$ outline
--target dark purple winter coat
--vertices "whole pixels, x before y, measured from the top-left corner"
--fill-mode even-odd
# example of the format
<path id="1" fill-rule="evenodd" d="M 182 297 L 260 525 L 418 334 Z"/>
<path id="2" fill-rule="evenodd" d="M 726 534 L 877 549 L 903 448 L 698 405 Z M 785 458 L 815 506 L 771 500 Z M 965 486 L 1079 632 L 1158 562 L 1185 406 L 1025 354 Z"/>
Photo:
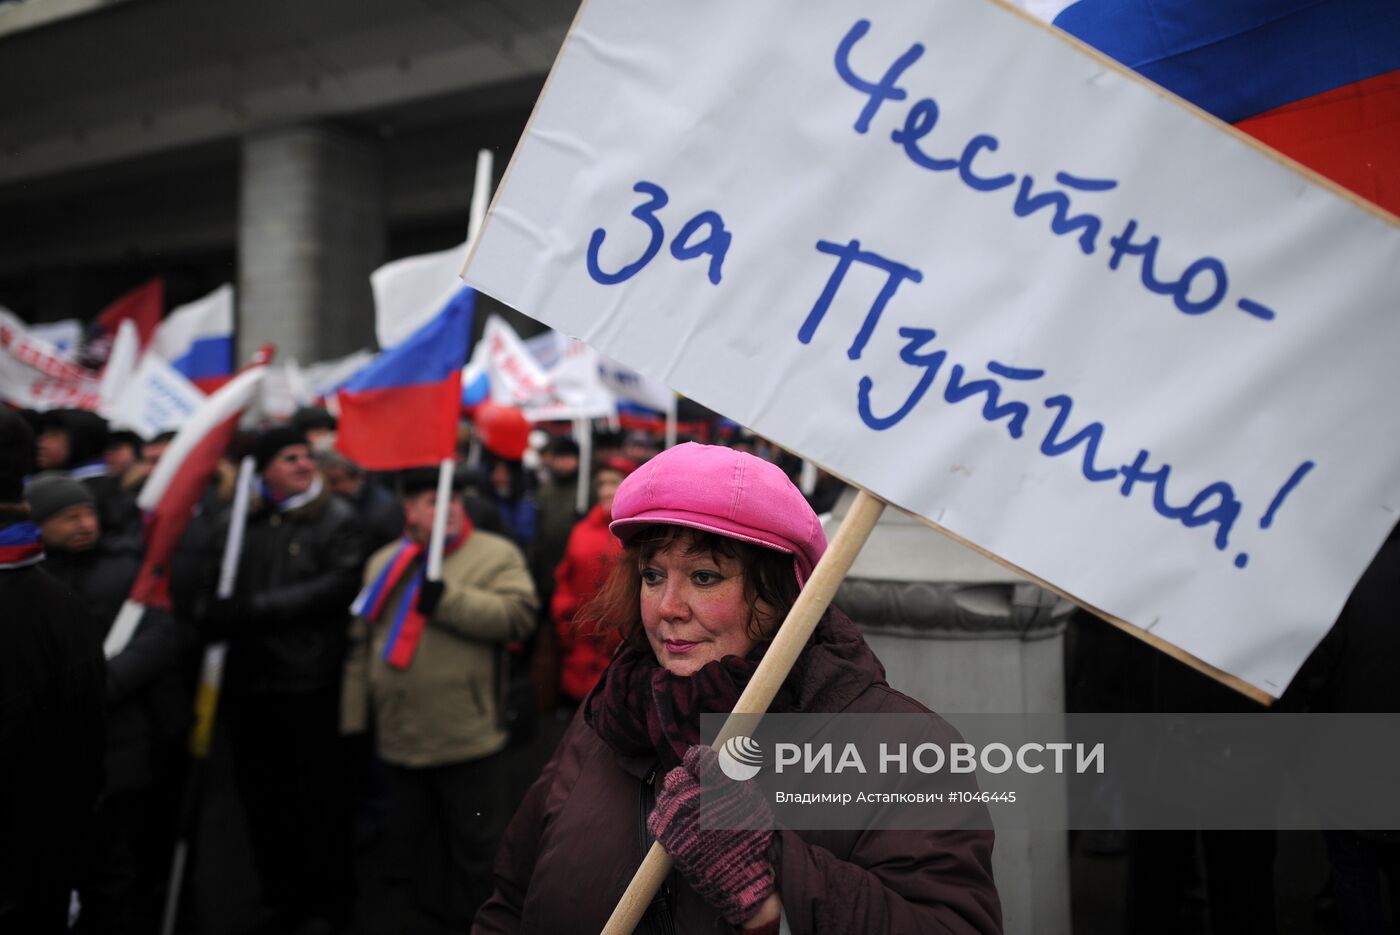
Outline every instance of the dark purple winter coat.
<path id="1" fill-rule="evenodd" d="M 507 832 L 495 865 L 495 892 L 476 917 L 472 933 L 595 933 L 601 930 L 650 844 L 642 837 L 643 817 L 652 800 L 643 782 L 654 766 L 651 760 L 619 756 L 578 716 L 542 774 L 529 791 Z M 1000 904 L 991 871 L 992 831 L 782 831 L 778 891 L 787 928 L 795 935 L 874 935 L 878 933 L 1001 933 Z M 886 684 L 883 669 L 852 621 L 834 609 L 822 622 L 791 676 L 799 712 L 916 713 L 928 710 Z M 643 920 L 637 932 L 722 933 L 735 931 L 673 869 L 667 881 L 671 929 L 657 928 L 655 916 Z"/>

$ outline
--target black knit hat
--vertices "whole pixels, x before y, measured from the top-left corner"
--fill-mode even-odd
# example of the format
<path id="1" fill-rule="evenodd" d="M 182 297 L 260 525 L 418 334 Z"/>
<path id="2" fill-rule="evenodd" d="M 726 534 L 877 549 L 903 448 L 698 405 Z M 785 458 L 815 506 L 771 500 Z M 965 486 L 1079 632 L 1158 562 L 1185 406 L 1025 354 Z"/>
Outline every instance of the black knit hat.
<path id="1" fill-rule="evenodd" d="M 304 432 L 316 429 L 324 429 L 334 431 L 337 427 L 337 420 L 326 409 L 319 407 L 302 407 L 295 411 L 290 420 L 290 425 Z"/>
<path id="2" fill-rule="evenodd" d="M 82 504 L 95 505 L 95 497 L 87 485 L 58 472 L 47 472 L 35 478 L 26 489 L 24 497 L 29 506 L 33 522 L 41 523 L 71 507 Z"/>
<path id="3" fill-rule="evenodd" d="M 284 448 L 296 445 L 309 445 L 305 435 L 300 429 L 287 425 L 267 429 L 257 439 L 254 450 L 255 466 L 260 473 Z"/>
<path id="4" fill-rule="evenodd" d="M 428 491 L 437 489 L 440 471 L 439 467 L 421 467 L 402 470 L 398 477 L 398 486 L 401 497 L 409 497 Z M 464 476 L 454 471 L 451 484 L 454 492 L 461 492 L 467 484 Z"/>
<path id="5" fill-rule="evenodd" d="M 579 457 L 581 452 L 579 444 L 573 438 L 566 436 L 552 436 L 543 448 L 544 453 L 555 456 L 570 456 Z"/>
<path id="6" fill-rule="evenodd" d="M 33 470 L 34 434 L 28 423 L 23 417 L 0 404 L 0 503 L 19 503 L 23 498 L 23 479 Z"/>

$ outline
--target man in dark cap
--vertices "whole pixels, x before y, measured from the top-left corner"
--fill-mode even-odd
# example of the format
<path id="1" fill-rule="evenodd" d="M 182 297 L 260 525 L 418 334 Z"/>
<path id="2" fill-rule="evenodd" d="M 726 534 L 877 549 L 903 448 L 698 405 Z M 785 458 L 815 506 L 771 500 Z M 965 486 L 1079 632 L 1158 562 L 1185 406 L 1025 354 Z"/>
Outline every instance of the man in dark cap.
<path id="1" fill-rule="evenodd" d="M 350 605 L 358 586 L 364 551 L 355 511 L 323 484 L 303 433 L 285 425 L 265 431 L 255 442 L 254 454 L 259 476 L 258 494 L 250 506 L 233 597 L 215 601 L 200 615 L 208 636 L 229 641 L 224 688 L 236 778 L 245 803 L 251 838 L 265 899 L 278 925 L 290 931 L 331 931 L 346 920 L 349 891 L 349 825 L 345 777 L 340 771 L 339 705 Z M 220 557 L 217 553 L 210 560 L 210 593 Z M 226 534 L 217 531 L 211 541 L 221 551 Z"/>
<path id="2" fill-rule="evenodd" d="M 61 471 L 74 480 L 82 481 L 95 495 L 98 515 L 104 529 L 137 535 L 142 531 L 140 511 L 135 507 L 135 492 L 123 489 L 122 475 L 110 472 L 105 456 L 113 436 L 106 421 L 96 413 L 77 409 L 63 409 L 41 413 L 38 418 L 36 460 L 39 471 Z"/>
<path id="3" fill-rule="evenodd" d="M 319 407 L 302 407 L 295 411 L 290 420 L 291 427 L 301 432 L 313 450 L 320 451 L 329 447 L 337 428 L 338 422 L 326 409 Z"/>
<path id="4" fill-rule="evenodd" d="M 140 435 L 130 429 L 119 429 L 109 432 L 103 456 L 107 474 L 112 477 L 121 478 L 141 460 L 143 441 Z"/>
<path id="5" fill-rule="evenodd" d="M 137 878 L 141 868 L 138 856 L 150 852 L 157 746 L 161 736 L 157 707 L 163 691 L 170 691 L 176 678 L 176 636 L 173 618 L 163 610 L 148 606 L 131 638 L 107 660 L 105 784 L 96 822 L 92 860 L 79 881 L 83 932 L 120 932 L 138 929 Z M 103 533 L 93 495 L 86 485 L 56 473 L 38 475 L 25 491 L 33 522 L 39 527 L 46 554 L 45 570 L 72 590 L 90 611 L 92 639 L 105 640 L 139 572 L 144 545 L 139 537 Z"/>
<path id="6" fill-rule="evenodd" d="M 0 405 L 0 605 L 5 611 L 0 633 L 0 819 L 0 931 L 58 935 L 66 930 L 70 895 L 76 880 L 81 842 L 88 832 L 102 777 L 104 668 L 99 639 L 95 639 L 87 611 L 70 591 L 40 568 L 44 556 L 39 532 L 22 500 L 21 479 L 32 470 L 33 433 L 21 418 Z"/>
<path id="7" fill-rule="evenodd" d="M 365 730 L 368 711 L 374 711 L 378 751 L 387 768 L 391 852 L 411 868 L 412 890 L 421 909 L 456 931 L 467 931 L 476 910 L 490 893 L 490 868 L 504 823 L 501 756 L 509 736 L 500 723 L 496 694 L 498 660 L 506 643 L 524 638 L 535 626 L 536 596 L 522 555 L 506 537 L 473 527 L 457 489 L 447 505 L 442 581 L 427 581 L 424 573 L 437 496 L 437 469 L 407 471 L 402 481 L 406 538 L 377 550 L 365 570 L 365 588 L 355 605 L 354 639 L 346 670 L 345 726 L 349 732 Z"/>
<path id="8" fill-rule="evenodd" d="M 40 414 L 36 450 L 36 462 L 39 470 L 61 470 L 78 480 L 103 476 L 107 473 L 104 457 L 108 436 L 108 423 L 95 413 L 76 409 L 62 409 Z"/>

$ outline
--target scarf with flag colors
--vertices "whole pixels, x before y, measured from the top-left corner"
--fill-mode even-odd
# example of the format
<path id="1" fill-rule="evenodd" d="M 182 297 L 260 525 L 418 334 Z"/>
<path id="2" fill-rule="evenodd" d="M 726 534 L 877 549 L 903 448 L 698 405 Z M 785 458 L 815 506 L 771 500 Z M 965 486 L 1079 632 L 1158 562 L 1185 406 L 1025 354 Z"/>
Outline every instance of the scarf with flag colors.
<path id="1" fill-rule="evenodd" d="M 18 568 L 34 564 L 42 560 L 44 556 L 39 527 L 32 522 L 24 521 L 0 529 L 0 570 Z"/>
<path id="2" fill-rule="evenodd" d="M 391 623 L 381 657 L 392 667 L 406 669 L 413 659 L 427 619 L 417 609 L 418 596 L 424 577 L 424 568 L 417 560 L 426 553 L 426 547 L 405 536 L 376 579 L 358 595 L 351 607 L 352 613 L 378 623 L 389 597 L 406 575 L 413 571 L 413 576 Z M 444 555 L 451 555 L 465 543 L 473 529 L 470 519 L 464 519 L 465 524 L 461 532 L 444 543 Z"/>
<path id="3" fill-rule="evenodd" d="M 1028 10 L 1221 119 L 1386 210 L 1400 214 L 1400 5 L 1391 0 L 1152 0 L 1022 0 Z"/>

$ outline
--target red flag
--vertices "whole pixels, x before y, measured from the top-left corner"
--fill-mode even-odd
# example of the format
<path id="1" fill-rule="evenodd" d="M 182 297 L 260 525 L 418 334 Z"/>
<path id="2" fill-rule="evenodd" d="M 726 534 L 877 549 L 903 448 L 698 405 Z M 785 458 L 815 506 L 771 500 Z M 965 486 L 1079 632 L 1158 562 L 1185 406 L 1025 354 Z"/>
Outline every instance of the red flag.
<path id="1" fill-rule="evenodd" d="M 121 321 L 128 319 L 132 320 L 137 329 L 141 350 L 149 345 L 164 312 L 164 288 L 163 279 L 156 277 L 125 294 L 107 306 L 96 318 L 97 324 L 110 336 L 115 336 Z"/>

